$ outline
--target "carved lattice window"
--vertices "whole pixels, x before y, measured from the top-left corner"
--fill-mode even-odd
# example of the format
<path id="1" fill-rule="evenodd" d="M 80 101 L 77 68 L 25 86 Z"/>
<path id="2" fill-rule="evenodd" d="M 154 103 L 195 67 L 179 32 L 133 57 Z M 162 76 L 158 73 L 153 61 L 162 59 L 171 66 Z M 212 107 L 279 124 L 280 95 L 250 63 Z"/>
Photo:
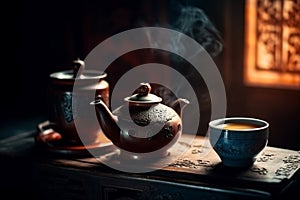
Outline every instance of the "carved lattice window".
<path id="1" fill-rule="evenodd" d="M 246 33 L 245 54 L 245 80 L 247 84 L 263 86 L 286 87 L 300 89 L 300 0 L 247 0 L 246 3 L 245 29 Z"/>

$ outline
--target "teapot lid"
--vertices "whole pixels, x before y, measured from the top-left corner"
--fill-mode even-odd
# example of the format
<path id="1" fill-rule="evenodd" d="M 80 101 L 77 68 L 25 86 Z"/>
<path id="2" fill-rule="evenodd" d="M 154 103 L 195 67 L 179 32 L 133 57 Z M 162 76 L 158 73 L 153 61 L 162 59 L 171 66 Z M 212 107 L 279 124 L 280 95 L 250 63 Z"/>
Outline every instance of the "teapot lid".
<path id="1" fill-rule="evenodd" d="M 90 70 L 85 72 L 78 77 L 79 79 L 88 80 L 97 79 L 97 80 L 105 78 L 107 75 L 107 74 L 101 71 L 94 70 Z M 67 70 L 59 72 L 55 72 L 51 74 L 50 73 L 50 78 L 54 79 L 65 80 L 74 80 L 76 79 L 76 75 L 74 78 L 74 74 L 72 70 Z"/>
<path id="2" fill-rule="evenodd" d="M 125 98 L 125 100 L 131 103 L 148 103 L 146 104 L 153 103 L 160 103 L 162 100 L 162 98 L 150 93 L 151 89 L 151 87 L 149 83 L 140 83 L 140 87 L 135 90 L 133 95 Z"/>
<path id="3" fill-rule="evenodd" d="M 58 72 L 57 72 L 50 74 L 50 77 L 54 79 L 65 80 L 75 80 L 76 78 L 89 80 L 94 79 L 102 79 L 106 77 L 108 75 L 105 73 L 100 71 L 92 70 L 85 70 L 84 74 L 83 72 L 85 65 L 84 61 L 83 61 L 78 58 L 78 59 L 73 61 L 73 70 L 69 70 Z M 82 74 L 77 74 L 80 73 Z"/>

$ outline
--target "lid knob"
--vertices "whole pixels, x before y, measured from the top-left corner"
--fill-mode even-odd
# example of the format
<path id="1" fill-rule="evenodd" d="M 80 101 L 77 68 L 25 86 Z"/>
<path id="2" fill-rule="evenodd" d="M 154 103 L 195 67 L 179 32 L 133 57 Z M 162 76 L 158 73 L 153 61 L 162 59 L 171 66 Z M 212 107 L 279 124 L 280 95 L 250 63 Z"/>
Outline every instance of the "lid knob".
<path id="1" fill-rule="evenodd" d="M 142 96 L 146 96 L 150 93 L 151 89 L 151 85 L 148 83 L 140 83 L 140 85 L 134 92 L 134 94 L 138 94 L 136 95 L 140 97 Z"/>
<path id="2" fill-rule="evenodd" d="M 151 89 L 151 85 L 148 83 L 140 83 L 138 88 L 134 91 L 133 95 L 129 97 L 126 97 L 125 100 L 130 102 L 132 103 L 136 103 L 140 104 L 144 103 L 149 104 L 154 103 L 158 103 L 162 101 L 162 98 L 159 97 L 155 95 L 150 93 Z"/>
<path id="3" fill-rule="evenodd" d="M 74 79 L 77 75 L 77 73 L 79 78 L 80 77 L 83 70 L 85 66 L 85 65 L 84 61 L 83 61 L 78 58 L 77 59 L 73 61 L 73 77 Z M 79 71 L 79 70 L 81 67 L 82 69 Z M 80 74 L 78 74 L 79 72 Z"/>

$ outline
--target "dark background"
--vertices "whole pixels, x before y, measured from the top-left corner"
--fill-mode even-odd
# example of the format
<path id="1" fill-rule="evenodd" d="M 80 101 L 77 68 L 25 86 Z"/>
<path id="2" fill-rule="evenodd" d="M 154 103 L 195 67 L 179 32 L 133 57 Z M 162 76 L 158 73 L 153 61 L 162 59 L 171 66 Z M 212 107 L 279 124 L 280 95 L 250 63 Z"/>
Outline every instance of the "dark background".
<path id="1" fill-rule="evenodd" d="M 244 2 L 224 1 L 213 0 L 209 1 L 156 1 L 152 0 L 144 1 L 135 0 L 131 1 L 120 0 L 116 1 L 63 1 L 53 0 L 35 1 L 10 1 L 2 6 L 1 19 L 1 80 L 0 84 L 1 100 L 1 106 L 0 139 L 24 131 L 34 129 L 37 123 L 47 119 L 47 91 L 49 73 L 71 69 L 73 60 L 78 57 L 83 59 L 95 46 L 105 39 L 122 31 L 137 27 L 171 23 L 175 16 L 179 5 L 192 5 L 203 9 L 212 22 L 216 26 L 224 40 L 224 49 L 218 56 L 214 57 L 223 77 L 227 92 L 228 108 L 228 116 L 248 116 L 262 118 L 271 123 L 269 145 L 299 150 L 300 132 L 299 124 L 300 120 L 300 90 L 249 87 L 244 84 L 242 76 L 243 72 Z M 113 85 L 119 75 L 115 69 L 114 74 L 110 74 L 108 81 Z"/>

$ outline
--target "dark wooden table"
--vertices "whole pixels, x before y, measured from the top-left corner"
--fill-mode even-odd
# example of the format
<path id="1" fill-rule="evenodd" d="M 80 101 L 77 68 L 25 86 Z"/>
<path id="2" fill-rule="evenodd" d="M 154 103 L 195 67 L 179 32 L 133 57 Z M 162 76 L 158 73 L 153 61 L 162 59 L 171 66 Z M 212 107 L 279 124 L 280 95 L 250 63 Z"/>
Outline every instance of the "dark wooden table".
<path id="1" fill-rule="evenodd" d="M 222 165 L 219 158 L 206 142 L 205 137 L 195 137 L 192 144 L 187 144 L 191 139 L 190 135 L 184 133 L 180 140 L 170 151 L 169 159 L 178 154 L 177 150 L 184 148 L 188 151 L 180 155 L 173 162 L 164 168 L 143 173 L 129 173 L 114 169 L 100 162 L 109 159 L 113 162 L 118 160 L 119 152 L 115 147 L 108 143 L 99 148 L 99 154 L 96 158 L 88 153 L 86 154 L 60 150 L 37 145 L 35 138 L 37 131 L 22 134 L 0 141 L 1 177 L 1 199 L 11 199 L 19 195 L 27 196 L 31 199 L 92 199 L 126 200 L 131 199 L 206 199 L 278 199 L 299 197 L 300 193 L 299 180 L 300 152 L 292 150 L 278 148 L 267 146 L 252 167 L 244 169 L 227 168 Z M 115 166 L 121 163 L 115 162 Z"/>

